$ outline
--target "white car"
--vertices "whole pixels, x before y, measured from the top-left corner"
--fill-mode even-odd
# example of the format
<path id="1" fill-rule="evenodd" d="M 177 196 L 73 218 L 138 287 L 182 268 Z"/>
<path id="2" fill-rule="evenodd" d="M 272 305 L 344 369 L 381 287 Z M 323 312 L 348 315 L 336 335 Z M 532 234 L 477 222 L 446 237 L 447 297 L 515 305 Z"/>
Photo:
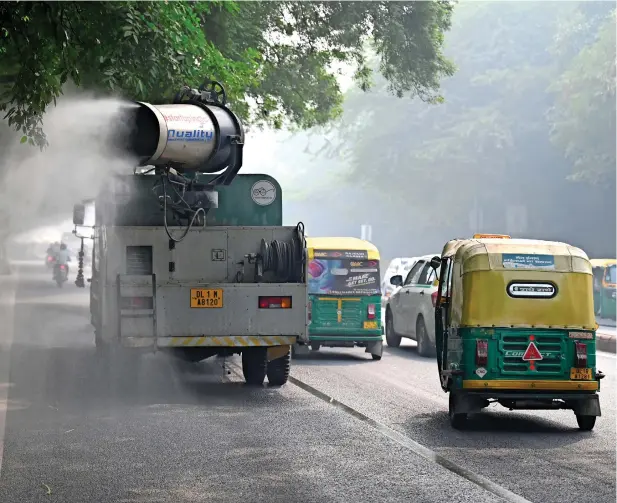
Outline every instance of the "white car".
<path id="1" fill-rule="evenodd" d="M 404 275 L 415 264 L 419 257 L 403 257 L 401 258 L 396 258 L 392 259 L 387 269 L 386 269 L 382 283 L 382 308 L 385 308 L 387 301 L 398 287 L 390 283 L 391 277 L 395 275 Z"/>
<path id="2" fill-rule="evenodd" d="M 433 254 L 420 257 L 406 275 L 399 274 L 391 277 L 390 281 L 393 286 L 401 286 L 392 293 L 386 304 L 385 314 L 386 340 L 389 347 L 398 347 L 403 337 L 417 341 L 418 354 L 428 357 L 435 355 L 435 332 L 434 311 L 438 288 L 437 284 L 439 271 L 433 270 L 430 265 L 430 260 L 440 254 Z"/>

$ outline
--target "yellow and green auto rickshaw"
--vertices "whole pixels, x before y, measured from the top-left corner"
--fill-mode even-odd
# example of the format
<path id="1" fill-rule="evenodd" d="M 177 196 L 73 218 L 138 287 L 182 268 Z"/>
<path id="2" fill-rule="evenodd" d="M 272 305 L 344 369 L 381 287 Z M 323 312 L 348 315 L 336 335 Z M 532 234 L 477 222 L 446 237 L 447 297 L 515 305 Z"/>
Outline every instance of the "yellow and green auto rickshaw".
<path id="1" fill-rule="evenodd" d="M 381 321 L 381 297 L 379 264 L 380 256 L 376 247 L 367 241 L 352 237 L 307 237 L 308 259 L 309 323 L 309 344 L 313 350 L 318 350 L 321 346 L 332 347 L 364 347 L 374 360 L 380 360 L 383 352 L 383 331 Z M 295 354 L 301 353 L 304 348 L 297 345 L 294 349 Z"/>
<path id="2" fill-rule="evenodd" d="M 476 412 L 495 401 L 510 409 L 569 409 L 574 411 L 580 430 L 591 430 L 601 413 L 598 394 L 602 372 L 596 372 L 596 324 L 593 310 L 592 269 L 590 261 L 582 250 L 563 243 L 532 240 L 474 236 L 474 239 L 451 240 L 445 245 L 442 256 L 431 259 L 431 267 L 441 267 L 435 315 L 437 359 L 442 389 L 449 393 L 449 417 L 453 427 L 462 428 L 470 412 Z"/>
<path id="3" fill-rule="evenodd" d="M 616 298 L 617 276 L 617 259 L 592 259 L 591 261 L 594 284 L 594 312 L 601 318 L 605 318 L 616 319 Z"/>

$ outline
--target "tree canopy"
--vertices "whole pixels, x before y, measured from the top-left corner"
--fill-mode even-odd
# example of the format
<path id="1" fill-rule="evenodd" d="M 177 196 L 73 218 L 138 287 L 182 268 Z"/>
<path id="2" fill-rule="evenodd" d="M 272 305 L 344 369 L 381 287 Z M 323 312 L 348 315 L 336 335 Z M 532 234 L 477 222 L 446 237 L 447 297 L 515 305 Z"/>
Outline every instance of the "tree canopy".
<path id="1" fill-rule="evenodd" d="M 372 91 L 365 93 L 353 88 L 346 94 L 342 120 L 327 130 L 314 133 L 322 147 L 314 157 L 315 165 L 325 158 L 337 162 L 346 172 L 345 188 L 336 181 L 330 196 L 332 201 L 347 188 L 359 187 L 370 191 L 373 216 L 364 218 L 384 232 L 391 221 L 396 221 L 382 243 L 417 251 L 419 241 L 435 240 L 417 253 L 430 253 L 451 237 L 468 235 L 475 231 L 508 232 L 529 237 L 570 240 L 593 252 L 592 244 L 609 256 L 615 252 L 615 5 L 608 2 L 469 2 L 457 4 L 443 50 L 458 68 L 454 75 L 442 81 L 443 104 L 435 105 L 390 95 L 387 81 L 377 74 Z M 364 211 L 365 201 L 356 204 L 346 195 L 344 207 L 359 214 Z M 600 218 L 606 221 L 600 233 L 595 222 Z M 401 221 L 412 223 L 401 232 Z M 375 69 L 379 63 L 378 56 L 371 63 Z"/>
<path id="2" fill-rule="evenodd" d="M 521 175 L 528 169 L 533 173 L 543 155 L 556 155 L 551 146 L 556 146 L 571 168 L 562 175 L 590 181 L 615 179 L 615 24 L 614 5 L 602 2 L 569 2 L 560 6 L 550 2 L 472 2 L 459 5 L 445 50 L 460 69 L 442 85 L 446 103 L 437 107 L 391 97 L 385 92 L 386 82 L 378 81 L 373 92 L 363 95 L 353 90 L 349 94 L 341 127 L 343 148 L 329 154 L 346 156 L 350 164 L 350 179 L 370 179 L 365 175 L 377 168 L 389 185 L 382 188 L 400 187 L 400 197 L 408 200 L 411 189 L 417 203 L 428 203 L 435 197 L 422 188 L 440 182 L 450 207 L 467 202 L 478 183 L 495 187 L 512 184 L 512 176 L 522 181 Z M 542 151 L 532 151 L 529 146 L 541 143 Z M 413 181 L 416 188 L 402 189 Z"/>
<path id="3" fill-rule="evenodd" d="M 41 118 L 47 107 L 61 94 L 64 84 L 70 80 L 85 88 L 122 94 L 133 99 L 157 101 L 167 98 L 183 84 L 195 86 L 210 76 L 224 83 L 236 111 L 247 123 L 304 128 L 326 123 L 341 112 L 342 96 L 336 78 L 336 64 L 353 64 L 356 80 L 363 89 L 370 88 L 372 71 L 366 63 L 365 48 L 369 43 L 381 58 L 379 68 L 393 94 L 413 94 L 429 101 L 438 99 L 440 77 L 452 74 L 453 67 L 442 55 L 443 33 L 449 28 L 452 5 L 449 1 L 415 2 L 227 2 L 221 1 L 199 2 L 94 2 L 5 2 L 0 5 L 0 46 L 2 90 L 0 108 L 7 112 L 10 125 L 22 130 L 32 143 L 45 144 Z"/>

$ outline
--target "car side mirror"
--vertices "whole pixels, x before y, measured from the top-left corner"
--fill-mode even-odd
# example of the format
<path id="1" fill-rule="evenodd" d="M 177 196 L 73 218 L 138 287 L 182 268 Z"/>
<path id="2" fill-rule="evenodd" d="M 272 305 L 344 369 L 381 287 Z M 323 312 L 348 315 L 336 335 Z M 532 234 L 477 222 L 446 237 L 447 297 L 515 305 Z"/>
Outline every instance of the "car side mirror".
<path id="1" fill-rule="evenodd" d="M 401 275 L 395 275 L 390 278 L 390 284 L 391 284 L 397 287 L 401 286 L 403 282 L 402 277 Z"/>
<path id="2" fill-rule="evenodd" d="M 441 259 L 439 256 L 435 256 L 431 259 L 430 263 L 430 267 L 435 270 L 436 270 L 440 267 L 441 263 Z"/>
<path id="3" fill-rule="evenodd" d="M 75 204 L 73 208 L 73 224 L 76 225 L 80 226 L 84 224 L 85 216 L 85 205 L 83 204 Z"/>

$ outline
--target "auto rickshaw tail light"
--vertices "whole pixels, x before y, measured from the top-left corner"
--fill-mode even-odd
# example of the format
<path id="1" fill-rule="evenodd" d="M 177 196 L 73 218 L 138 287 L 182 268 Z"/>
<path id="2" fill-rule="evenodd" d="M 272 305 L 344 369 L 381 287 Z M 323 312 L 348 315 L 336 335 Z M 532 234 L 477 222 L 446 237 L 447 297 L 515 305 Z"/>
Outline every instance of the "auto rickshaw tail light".
<path id="1" fill-rule="evenodd" d="M 488 341 L 483 339 L 476 339 L 476 365 L 480 367 L 486 366 L 488 362 Z"/>
<path id="2" fill-rule="evenodd" d="M 369 304 L 367 308 L 367 318 L 370 320 L 375 319 L 376 315 L 375 306 L 375 304 Z"/>
<path id="3" fill-rule="evenodd" d="M 312 302 L 310 299 L 308 302 L 307 311 L 307 315 L 308 323 L 310 324 L 312 320 Z"/>
<path id="4" fill-rule="evenodd" d="M 576 368 L 587 368 L 588 361 L 587 352 L 587 345 L 582 342 L 575 342 L 575 346 Z"/>

